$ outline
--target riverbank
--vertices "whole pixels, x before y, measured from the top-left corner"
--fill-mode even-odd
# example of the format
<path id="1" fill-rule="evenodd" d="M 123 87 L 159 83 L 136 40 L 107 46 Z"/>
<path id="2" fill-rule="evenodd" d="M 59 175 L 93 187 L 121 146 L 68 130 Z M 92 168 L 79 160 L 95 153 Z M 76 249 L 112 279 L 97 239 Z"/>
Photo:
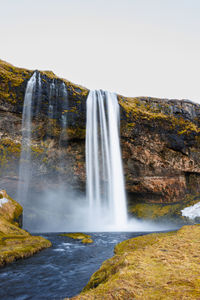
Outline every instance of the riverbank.
<path id="1" fill-rule="evenodd" d="M 47 248 L 51 246 L 51 242 L 41 237 L 37 236 L 33 236 L 26 231 L 20 228 L 22 221 L 22 214 L 23 210 L 21 206 L 15 201 L 7 195 L 6 191 L 1 190 L 0 193 L 0 267 L 4 266 L 16 260 L 29 257 L 41 250 Z"/>
<path id="2" fill-rule="evenodd" d="M 200 225 L 190 225 L 183 227 L 176 232 L 150 234 L 148 235 L 130 239 L 120 243 L 115 248 L 115 254 L 112 258 L 105 261 L 97 272 L 94 273 L 80 295 L 73 298 L 74 300 L 95 299 L 151 299 L 200 299 Z"/>

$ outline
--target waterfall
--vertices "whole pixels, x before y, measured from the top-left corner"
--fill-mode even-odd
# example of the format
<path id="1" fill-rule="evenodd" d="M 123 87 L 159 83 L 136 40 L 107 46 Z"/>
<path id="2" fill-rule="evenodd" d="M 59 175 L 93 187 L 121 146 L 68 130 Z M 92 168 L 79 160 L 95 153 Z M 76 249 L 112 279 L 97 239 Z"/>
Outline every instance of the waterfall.
<path id="1" fill-rule="evenodd" d="M 64 82 L 63 82 L 61 86 L 60 92 L 61 108 L 62 108 L 60 120 L 60 125 L 61 129 L 59 141 L 59 164 L 60 172 L 59 176 L 60 184 L 63 184 L 63 176 L 62 176 L 66 167 L 67 167 L 67 159 L 65 156 L 65 152 L 62 148 L 66 149 L 67 143 L 67 116 L 65 112 L 67 110 L 68 106 L 68 95 L 67 88 Z"/>
<path id="2" fill-rule="evenodd" d="M 68 95 L 67 88 L 64 82 L 63 82 L 61 87 L 62 95 L 62 107 L 61 124 L 61 129 L 62 127 L 60 138 L 59 144 L 61 144 L 61 141 L 66 138 L 67 132 L 66 133 L 67 125 L 67 115 L 65 114 L 65 110 L 68 109 Z"/>
<path id="3" fill-rule="evenodd" d="M 54 80 L 50 85 L 49 100 L 48 116 L 48 120 L 53 119 L 53 99 L 55 91 L 55 85 Z M 51 128 L 51 123 L 49 124 L 50 126 Z"/>
<path id="4" fill-rule="evenodd" d="M 113 225 L 118 226 L 126 225 L 127 221 L 126 200 L 123 175 L 123 171 L 121 155 L 119 133 L 119 106 L 116 94 L 106 92 L 99 90 L 101 91 L 90 91 L 87 100 L 87 113 L 86 136 L 86 162 L 87 184 L 87 196 L 89 203 L 91 215 L 98 212 L 101 218 L 107 215 Z"/>
<path id="5" fill-rule="evenodd" d="M 24 203 L 27 198 L 29 186 L 31 178 L 31 135 L 32 107 L 32 101 L 36 86 L 36 71 L 28 81 L 25 93 L 23 110 L 22 119 L 22 133 L 21 152 L 19 170 L 19 181 L 18 185 L 17 198 L 19 202 L 24 204 Z"/>
<path id="6" fill-rule="evenodd" d="M 42 85 L 41 76 L 39 72 L 38 77 L 38 79 L 36 83 L 38 85 L 36 86 L 37 92 L 37 101 L 36 103 L 35 114 L 37 118 L 39 116 L 39 112 L 41 108 L 42 92 Z"/>

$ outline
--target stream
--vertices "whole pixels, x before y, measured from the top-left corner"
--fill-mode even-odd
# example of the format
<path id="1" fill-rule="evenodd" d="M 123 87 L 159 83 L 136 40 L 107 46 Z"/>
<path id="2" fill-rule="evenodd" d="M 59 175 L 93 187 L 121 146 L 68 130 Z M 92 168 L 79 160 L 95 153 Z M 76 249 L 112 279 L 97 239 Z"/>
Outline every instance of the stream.
<path id="1" fill-rule="evenodd" d="M 61 236 L 57 233 L 39 234 L 42 236 L 50 240 L 53 245 L 52 247 L 44 250 L 30 258 L 18 261 L 0 269 L 0 298 L 5 300 L 16 299 L 22 300 L 31 299 L 39 300 L 40 299 L 62 299 L 65 297 L 71 297 L 77 295 L 87 283 L 94 272 L 99 268 L 103 261 L 113 256 L 114 245 L 124 240 L 141 235 L 146 234 L 141 232 L 109 232 L 101 233 L 90 233 L 95 243 L 85 245 L 78 241 L 67 237 Z"/>

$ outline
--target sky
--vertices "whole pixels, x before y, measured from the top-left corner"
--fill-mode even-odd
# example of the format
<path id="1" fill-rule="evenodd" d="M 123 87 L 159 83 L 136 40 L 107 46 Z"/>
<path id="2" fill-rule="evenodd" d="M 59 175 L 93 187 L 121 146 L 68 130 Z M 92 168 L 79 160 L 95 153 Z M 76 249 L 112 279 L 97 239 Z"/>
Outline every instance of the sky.
<path id="1" fill-rule="evenodd" d="M 189 99 L 200 103 L 200 0 L 194 0 L 0 0 L 0 58 L 14 65 L 30 69 L 51 70 L 59 76 L 91 89 L 103 89 L 118 93 L 125 96 L 146 96 L 166 98 Z"/>

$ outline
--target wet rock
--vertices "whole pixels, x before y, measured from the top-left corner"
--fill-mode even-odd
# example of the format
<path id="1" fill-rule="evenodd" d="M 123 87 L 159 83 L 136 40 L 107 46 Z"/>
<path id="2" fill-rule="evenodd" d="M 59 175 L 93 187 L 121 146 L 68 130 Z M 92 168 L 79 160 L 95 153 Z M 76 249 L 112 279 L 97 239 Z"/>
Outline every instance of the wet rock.
<path id="1" fill-rule="evenodd" d="M 129 198 L 133 203 L 137 201 L 153 203 L 172 203 L 183 200 L 187 194 L 198 194 L 200 190 L 200 105 L 187 100 L 173 100 L 145 97 L 127 98 L 119 95 L 118 99 L 121 107 L 121 144 L 126 188 Z M 41 76 L 40 110 L 37 110 L 39 90 L 38 86 L 35 93 L 32 126 L 32 145 L 31 149 L 33 178 L 30 188 L 39 192 L 45 186 L 41 184 L 41 177 L 54 186 L 59 185 L 59 177 L 74 189 L 85 190 L 86 175 L 85 170 L 85 136 L 86 114 L 86 100 L 88 93 L 87 89 L 60 78 L 48 71 L 42 72 L 37 71 L 37 76 Z M 23 101 L 27 81 L 32 75 L 33 71 L 17 68 L 7 63 L 0 61 L 0 173 L 0 184 L 8 188 L 12 195 L 16 187 L 21 146 L 21 124 Z M 52 101 L 54 114 L 50 120 L 49 115 L 50 87 L 53 82 L 55 91 Z M 61 90 L 64 83 L 67 87 L 68 97 L 67 107 L 63 107 L 63 102 Z M 61 124 L 62 115 L 66 115 L 68 126 L 64 131 Z M 65 164 L 59 165 L 60 160 L 65 161 Z"/>

